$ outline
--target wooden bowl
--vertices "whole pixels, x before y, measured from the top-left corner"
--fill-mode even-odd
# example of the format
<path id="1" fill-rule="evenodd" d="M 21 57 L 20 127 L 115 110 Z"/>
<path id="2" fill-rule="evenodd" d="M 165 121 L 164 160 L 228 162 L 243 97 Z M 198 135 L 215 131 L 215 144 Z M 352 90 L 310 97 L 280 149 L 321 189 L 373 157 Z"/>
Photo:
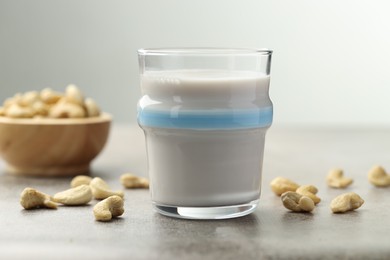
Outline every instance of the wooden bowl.
<path id="1" fill-rule="evenodd" d="M 24 175 L 47 176 L 72 176 L 80 174 L 85 174 L 89 172 L 91 162 L 102 150 L 108 138 L 111 120 L 111 116 L 107 114 L 103 114 L 99 117 L 76 119 L 53 119 L 47 118 L 17 119 L 0 117 L 0 155 L 7 163 L 7 171 L 16 174 Z"/>

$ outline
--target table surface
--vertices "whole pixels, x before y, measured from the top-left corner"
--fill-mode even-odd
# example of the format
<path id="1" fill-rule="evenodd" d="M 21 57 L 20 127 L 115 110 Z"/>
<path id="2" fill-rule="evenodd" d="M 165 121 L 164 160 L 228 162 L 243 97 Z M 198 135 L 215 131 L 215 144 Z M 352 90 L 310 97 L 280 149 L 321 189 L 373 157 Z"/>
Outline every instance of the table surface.
<path id="1" fill-rule="evenodd" d="M 390 188 L 375 188 L 367 182 L 367 172 L 376 163 L 390 169 L 390 129 L 370 129 L 282 128 L 272 127 L 267 135 L 263 174 L 263 189 L 259 207 L 255 213 L 238 219 L 211 221 L 179 220 L 160 215 L 152 209 L 148 190 L 125 190 L 125 212 L 122 217 L 107 223 L 95 222 L 92 211 L 95 200 L 86 206 L 74 207 L 60 207 L 56 210 L 43 209 L 24 211 L 19 203 L 20 192 L 27 186 L 52 194 L 67 189 L 71 178 L 37 178 L 13 176 L 6 173 L 4 161 L 0 163 L 0 259 L 80 259 L 203 259 L 340 259 L 390 259 Z M 147 177 L 143 132 L 136 126 L 129 127 L 116 125 L 112 129 L 109 141 L 101 155 L 94 161 L 91 175 L 103 177 L 112 188 L 120 189 L 119 176 L 126 171 Z M 288 177 L 301 184 L 313 184 L 317 186 L 322 200 L 312 213 L 292 213 L 283 207 L 279 198 L 272 193 L 269 187 L 270 180 L 278 176 Z M 359 210 L 343 214 L 332 214 L 329 208 L 330 201 L 339 194 L 351 191 L 357 192 L 366 202 Z M 325 179 L 328 170 L 335 167 L 343 168 L 348 176 L 354 178 L 354 183 L 344 191 L 326 187 Z"/>

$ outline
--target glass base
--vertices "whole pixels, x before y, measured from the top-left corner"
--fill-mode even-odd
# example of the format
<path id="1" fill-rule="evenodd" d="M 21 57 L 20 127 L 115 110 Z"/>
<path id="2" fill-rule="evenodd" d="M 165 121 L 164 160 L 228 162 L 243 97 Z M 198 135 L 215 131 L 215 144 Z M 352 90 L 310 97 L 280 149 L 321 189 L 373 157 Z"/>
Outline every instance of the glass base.
<path id="1" fill-rule="evenodd" d="M 249 214 L 255 211 L 258 205 L 259 200 L 255 200 L 248 203 L 236 205 L 227 206 L 211 207 L 180 207 L 164 205 L 153 202 L 154 207 L 160 214 L 171 217 L 185 219 L 196 219 L 200 220 L 221 219 L 227 219 L 241 217 Z"/>

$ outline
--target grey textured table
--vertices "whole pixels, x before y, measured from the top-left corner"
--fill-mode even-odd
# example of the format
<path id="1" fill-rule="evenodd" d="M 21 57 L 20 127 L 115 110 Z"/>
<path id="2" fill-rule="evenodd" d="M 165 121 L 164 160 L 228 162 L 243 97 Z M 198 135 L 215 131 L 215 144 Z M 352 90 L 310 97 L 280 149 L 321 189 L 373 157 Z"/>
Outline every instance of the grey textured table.
<path id="1" fill-rule="evenodd" d="M 390 188 L 373 188 L 367 181 L 367 172 L 373 164 L 380 164 L 390 170 L 390 129 L 280 129 L 273 127 L 268 131 L 264 163 L 263 188 L 260 206 L 254 214 L 237 219 L 214 221 L 193 221 L 173 219 L 159 215 L 152 210 L 148 190 L 125 190 L 125 214 L 120 218 L 109 223 L 95 222 L 92 211 L 95 200 L 90 205 L 81 207 L 61 207 L 57 210 L 42 209 L 29 211 L 23 210 L 19 203 L 19 194 L 27 185 L 51 194 L 68 188 L 70 178 L 44 179 L 12 176 L 4 173 L 4 163 L 0 161 L 0 259 L 169 259 L 335 259 L 390 259 Z M 146 163 L 143 133 L 136 127 L 115 126 L 112 130 L 109 142 L 104 151 L 94 162 L 92 175 L 102 177 L 114 188 L 121 188 L 118 176 L 127 171 L 146 176 Z M 312 214 L 292 213 L 283 208 L 279 198 L 271 193 L 268 182 L 277 176 L 284 176 L 303 184 L 317 185 L 322 201 Z M 365 204 L 357 211 L 341 215 L 332 214 L 329 208 L 331 199 L 344 191 L 327 188 L 324 178 L 331 167 L 340 167 L 356 181 L 347 191 L 356 191 L 366 200 Z"/>

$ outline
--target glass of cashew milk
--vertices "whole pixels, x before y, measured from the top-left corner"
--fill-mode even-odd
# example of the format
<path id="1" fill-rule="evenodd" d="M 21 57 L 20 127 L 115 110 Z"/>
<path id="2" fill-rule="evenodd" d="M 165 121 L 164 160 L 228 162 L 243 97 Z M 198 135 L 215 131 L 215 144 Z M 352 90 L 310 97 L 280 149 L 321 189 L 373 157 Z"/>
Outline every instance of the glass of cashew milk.
<path id="1" fill-rule="evenodd" d="M 166 48 L 162 49 L 142 49 L 138 51 L 142 95 L 138 104 L 138 123 L 144 131 L 146 140 L 151 197 L 155 209 L 161 214 L 173 217 L 189 219 L 222 219 L 240 217 L 251 213 L 257 208 L 260 196 L 265 133 L 272 123 L 273 106 L 269 96 L 270 70 L 272 51 L 263 49 L 184 48 Z"/>

